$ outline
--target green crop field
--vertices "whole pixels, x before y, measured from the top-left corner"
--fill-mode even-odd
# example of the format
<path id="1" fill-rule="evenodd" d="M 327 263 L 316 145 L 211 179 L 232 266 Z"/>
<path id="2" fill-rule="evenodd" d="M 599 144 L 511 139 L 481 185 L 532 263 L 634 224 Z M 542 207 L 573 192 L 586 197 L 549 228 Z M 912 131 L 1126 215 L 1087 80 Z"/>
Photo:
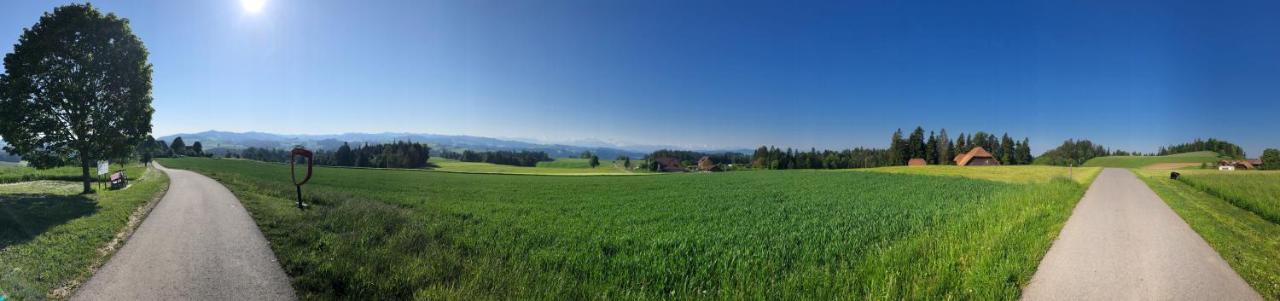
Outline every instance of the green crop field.
<path id="1" fill-rule="evenodd" d="M 1274 223 L 1280 223 L 1280 172 L 1237 171 L 1233 172 L 1226 172 L 1211 171 L 1203 172 L 1184 173 L 1180 179 L 1190 185 L 1227 201 L 1240 208 L 1254 213 Z"/>
<path id="2" fill-rule="evenodd" d="M 1167 204 L 1220 254 L 1252 287 L 1269 300 L 1280 300 L 1280 224 L 1265 219 L 1260 215 L 1232 204 L 1232 202 L 1178 180 L 1170 180 L 1166 171 L 1137 170 L 1140 176 Z M 1235 192 L 1245 195 L 1252 195 L 1249 189 L 1255 185 L 1241 186 L 1222 185 L 1222 181 L 1232 181 L 1232 177 L 1261 186 L 1267 186 L 1273 193 L 1280 182 L 1275 181 L 1276 174 L 1259 177 L 1238 172 L 1230 175 L 1202 175 L 1198 172 L 1184 173 L 1183 178 L 1193 178 L 1198 186 L 1215 185 L 1216 189 L 1230 188 L 1235 189 L 1246 188 Z M 1264 181 L 1271 176 L 1269 184 L 1255 181 Z"/>
<path id="3" fill-rule="evenodd" d="M 1224 158 L 1211 151 L 1196 152 L 1178 154 L 1163 156 L 1111 156 L 1094 158 L 1084 163 L 1083 166 L 1090 167 L 1108 167 L 1131 168 L 1142 168 L 1163 163 L 1177 163 L 1198 164 L 1203 163 L 1216 164 L 1217 161 Z"/>
<path id="4" fill-rule="evenodd" d="M 936 176 L 879 172 L 775 171 L 679 174 L 643 177 L 545 177 L 434 172 L 430 171 L 320 168 L 303 192 L 313 208 L 304 212 L 294 208 L 287 167 L 250 161 L 185 158 L 162 160 L 166 166 L 202 172 L 227 185 L 247 205 L 302 298 L 355 297 L 370 299 L 839 299 L 1016 299 L 1082 194 L 1086 184 L 1059 178 L 1060 170 L 1044 169 L 1043 181 L 993 181 L 953 176 Z M 993 168 L 969 173 L 997 172 L 1008 168 Z"/>
<path id="5" fill-rule="evenodd" d="M 437 166 L 434 170 L 451 172 L 466 173 L 518 174 L 523 175 L 638 175 L 646 173 L 638 173 L 626 170 L 618 166 L 614 166 L 611 161 L 601 161 L 601 167 L 589 168 L 584 160 L 581 164 L 575 161 L 585 159 L 559 159 L 549 162 L 542 162 L 536 167 L 530 167 L 503 165 L 479 162 L 467 162 L 438 158 L 431 158 L 430 162 Z"/>
<path id="6" fill-rule="evenodd" d="M 128 188 L 121 190 L 103 190 L 91 195 L 79 195 L 82 183 L 45 180 L 0 185 L 0 296 L 15 300 L 36 300 L 50 298 L 66 298 L 75 284 L 87 279 L 93 266 L 102 264 L 111 253 L 104 249 L 128 224 L 131 216 L 141 206 L 158 197 L 167 188 L 168 180 L 163 173 L 151 171 L 142 176 L 145 168 L 134 164 L 129 170 L 140 175 Z M 0 167 L 0 172 L 13 178 L 36 170 L 17 167 Z M 54 177 L 65 169 L 56 169 L 37 172 L 28 178 Z"/>

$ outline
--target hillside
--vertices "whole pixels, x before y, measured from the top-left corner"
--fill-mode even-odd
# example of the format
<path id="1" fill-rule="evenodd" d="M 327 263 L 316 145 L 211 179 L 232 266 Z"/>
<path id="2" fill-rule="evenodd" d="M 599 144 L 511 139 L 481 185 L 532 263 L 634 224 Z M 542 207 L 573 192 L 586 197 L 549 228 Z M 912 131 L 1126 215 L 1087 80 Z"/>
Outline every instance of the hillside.
<path id="1" fill-rule="evenodd" d="M 1098 157 L 1085 162 L 1083 166 L 1092 167 L 1144 168 L 1151 167 L 1156 164 L 1181 163 L 1183 164 L 1165 165 L 1166 166 L 1197 166 L 1202 163 L 1213 163 L 1221 159 L 1227 158 L 1211 151 L 1202 151 L 1200 152 L 1183 153 L 1163 156 L 1116 156 Z"/>

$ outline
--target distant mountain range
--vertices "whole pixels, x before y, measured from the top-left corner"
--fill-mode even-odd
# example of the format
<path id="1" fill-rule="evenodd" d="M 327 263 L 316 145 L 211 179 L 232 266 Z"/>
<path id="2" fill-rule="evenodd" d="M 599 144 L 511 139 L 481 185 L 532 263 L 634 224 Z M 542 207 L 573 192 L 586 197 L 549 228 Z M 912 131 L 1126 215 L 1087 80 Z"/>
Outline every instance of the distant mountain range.
<path id="1" fill-rule="evenodd" d="M 189 145 L 199 140 L 205 149 L 215 153 L 227 150 L 238 150 L 250 147 L 285 149 L 298 145 L 312 149 L 335 150 L 345 142 L 352 145 L 385 143 L 396 141 L 410 141 L 430 144 L 434 149 L 455 151 L 470 150 L 480 151 L 501 150 L 519 150 L 542 151 L 553 157 L 575 157 L 587 150 L 604 159 L 611 159 L 624 155 L 636 158 L 658 149 L 689 149 L 672 146 L 646 145 L 633 145 L 592 139 L 586 140 L 574 140 L 573 144 L 541 143 L 531 140 L 502 139 L 462 135 L 450 135 L 407 133 L 355 133 L 308 135 L 291 135 L 256 132 L 243 132 L 205 131 L 205 132 L 168 135 L 156 138 L 170 143 L 175 137 L 181 137 Z M 734 150 L 722 150 L 702 149 L 708 152 L 729 152 L 750 153 L 751 150 L 740 149 Z"/>

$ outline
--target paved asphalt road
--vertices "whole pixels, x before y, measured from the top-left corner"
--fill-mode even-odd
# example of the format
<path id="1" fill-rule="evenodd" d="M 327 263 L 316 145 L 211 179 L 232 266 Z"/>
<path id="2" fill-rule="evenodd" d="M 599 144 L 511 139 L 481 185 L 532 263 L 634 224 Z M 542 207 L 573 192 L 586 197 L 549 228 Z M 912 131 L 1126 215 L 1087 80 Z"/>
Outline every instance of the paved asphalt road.
<path id="1" fill-rule="evenodd" d="M 168 174 L 171 182 L 167 193 L 126 243 L 74 296 L 74 300 L 296 300 L 288 278 L 281 268 L 259 229 L 233 194 L 214 180 L 190 171 L 168 169 L 155 165 Z"/>
<path id="2" fill-rule="evenodd" d="M 1023 295 L 1023 300 L 1263 300 L 1260 296 L 1196 233 L 1149 188 L 1128 170 L 1107 168 L 1103 171 L 1086 193 L 1042 262 Z"/>

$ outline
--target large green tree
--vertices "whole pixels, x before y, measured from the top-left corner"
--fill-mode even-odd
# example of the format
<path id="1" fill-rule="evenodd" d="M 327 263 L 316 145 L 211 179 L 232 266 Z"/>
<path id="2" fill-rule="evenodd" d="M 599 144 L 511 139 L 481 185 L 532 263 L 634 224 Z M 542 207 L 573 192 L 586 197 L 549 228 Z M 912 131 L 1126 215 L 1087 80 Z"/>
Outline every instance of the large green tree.
<path id="1" fill-rule="evenodd" d="M 9 145 L 3 149 L 9 153 L 21 155 L 37 167 L 47 167 L 78 161 L 81 167 L 85 193 L 93 192 L 89 168 L 95 160 L 125 157 L 151 132 L 152 101 L 151 90 L 152 67 L 147 61 L 148 53 L 140 39 L 131 32 L 128 20 L 109 13 L 105 15 L 89 4 L 74 4 L 55 8 L 52 13 L 46 13 L 30 28 L 25 29 L 11 52 L 4 57 L 5 72 L 0 78 L 0 134 Z"/>
<path id="2" fill-rule="evenodd" d="M 1280 170 L 1280 150 L 1274 149 L 1265 149 L 1260 159 L 1262 160 L 1262 169 L 1271 170 Z"/>

